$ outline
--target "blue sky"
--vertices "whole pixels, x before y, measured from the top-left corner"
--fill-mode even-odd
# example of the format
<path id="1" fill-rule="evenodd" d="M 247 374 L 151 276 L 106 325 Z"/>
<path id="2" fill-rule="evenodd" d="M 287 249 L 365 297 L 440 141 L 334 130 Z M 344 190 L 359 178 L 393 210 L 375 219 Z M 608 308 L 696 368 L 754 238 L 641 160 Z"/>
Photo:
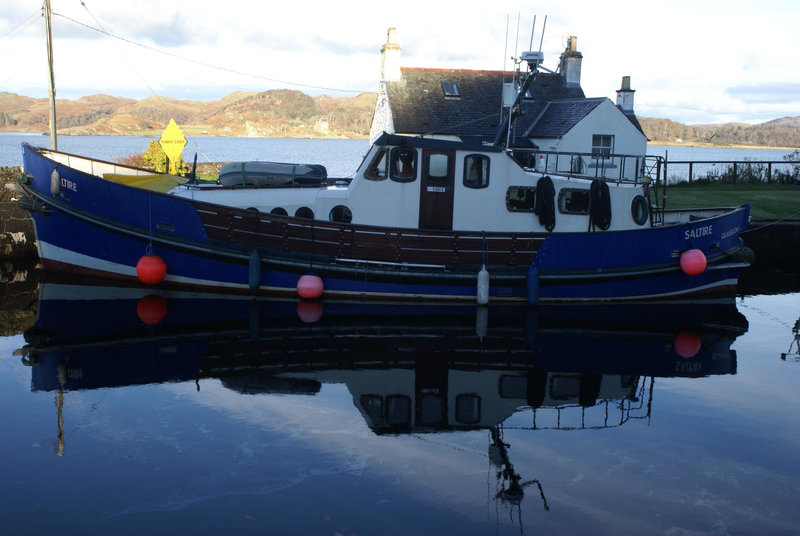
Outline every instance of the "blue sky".
<path id="1" fill-rule="evenodd" d="M 800 3 L 793 1 L 614 1 L 464 1 L 457 3 L 410 0 L 391 5 L 367 1 L 331 1 L 273 2 L 186 0 L 83 0 L 51 0 L 54 13 L 55 71 L 58 97 L 72 99 L 96 93 L 135 98 L 159 95 L 200 100 L 217 99 L 237 89 L 253 91 L 287 87 L 313 94 L 348 95 L 377 90 L 380 65 L 379 51 L 389 27 L 396 27 L 404 66 L 482 69 L 511 68 L 507 58 L 528 47 L 534 15 L 538 18 L 533 48 L 538 48 L 543 19 L 548 16 L 543 45 L 546 67 L 555 68 L 568 36 L 576 35 L 583 58 L 581 83 L 587 96 L 614 98 L 622 76 L 629 75 L 635 90 L 635 111 L 639 116 L 668 118 L 690 124 L 741 121 L 753 124 L 785 116 L 800 116 L 800 70 L 796 57 Z M 48 95 L 42 0 L 4 0 L 0 16 L 0 89 L 38 98 Z M 123 39 L 108 37 L 98 29 Z"/>

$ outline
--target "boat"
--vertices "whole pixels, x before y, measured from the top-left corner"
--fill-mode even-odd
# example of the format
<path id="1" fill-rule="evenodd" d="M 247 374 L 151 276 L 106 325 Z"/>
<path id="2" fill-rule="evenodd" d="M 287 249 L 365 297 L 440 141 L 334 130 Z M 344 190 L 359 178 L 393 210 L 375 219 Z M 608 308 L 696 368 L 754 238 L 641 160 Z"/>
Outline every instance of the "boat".
<path id="1" fill-rule="evenodd" d="M 285 172 L 298 164 L 240 164 L 215 183 L 161 176 L 148 171 L 23 144 L 24 175 L 20 179 L 24 205 L 32 212 L 38 248 L 43 270 L 71 272 L 174 288 L 340 299 L 385 299 L 544 303 L 566 301 L 643 300 L 709 294 L 731 295 L 752 256 L 739 239 L 749 220 L 749 206 L 667 211 L 659 158 L 635 155 L 552 153 L 534 148 L 510 147 L 503 135 L 490 144 L 383 133 L 373 144 L 352 177 L 329 178 L 322 167 L 303 166 L 302 180 L 286 180 Z M 245 180 L 248 169 L 281 169 L 282 179 Z M 538 69 L 534 60 L 516 98 L 521 99 Z"/>
<path id="2" fill-rule="evenodd" d="M 628 422 L 630 411 L 642 410 L 649 378 L 695 378 L 736 373 L 736 353 L 730 345 L 748 328 L 733 299 L 682 301 L 647 303 L 479 306 L 474 304 L 385 302 L 319 301 L 177 291 L 153 291 L 143 287 L 86 284 L 66 278 L 42 281 L 36 308 L 37 323 L 24 334 L 27 346 L 18 353 L 31 371 L 34 391 L 64 391 L 108 388 L 155 383 L 215 380 L 240 395 L 280 394 L 305 396 L 317 394 L 325 383 L 345 384 L 369 428 L 376 434 L 486 429 L 498 425 L 522 409 L 538 412 L 538 428 L 548 427 L 547 413 L 559 411 L 562 425 L 567 426 L 566 412 L 584 413 L 581 421 L 586 428 Z"/>

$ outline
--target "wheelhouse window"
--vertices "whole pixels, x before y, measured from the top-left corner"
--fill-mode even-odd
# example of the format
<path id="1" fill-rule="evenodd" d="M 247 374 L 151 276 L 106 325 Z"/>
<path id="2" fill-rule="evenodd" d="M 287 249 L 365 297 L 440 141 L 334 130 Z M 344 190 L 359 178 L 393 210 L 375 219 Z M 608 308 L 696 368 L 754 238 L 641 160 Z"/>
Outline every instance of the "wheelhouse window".
<path id="1" fill-rule="evenodd" d="M 442 81 L 441 83 L 443 91 L 445 98 L 460 98 L 460 93 L 456 82 L 452 81 Z"/>
<path id="2" fill-rule="evenodd" d="M 513 212 L 533 212 L 534 210 L 535 187 L 519 186 L 512 186 L 507 189 L 506 198 L 506 206 L 508 211 Z"/>
<path id="3" fill-rule="evenodd" d="M 365 170 L 364 175 L 366 179 L 378 181 L 387 179 L 388 151 L 386 148 L 382 147 L 376 153 Z"/>
<path id="4" fill-rule="evenodd" d="M 592 140 L 592 156 L 596 158 L 608 158 L 614 151 L 614 135 L 604 135 L 594 134 Z"/>
<path id="5" fill-rule="evenodd" d="M 450 155 L 447 153 L 441 153 L 431 152 L 426 155 L 426 179 L 428 183 L 439 183 L 443 184 L 447 182 L 449 175 L 449 169 Z"/>
<path id="6" fill-rule="evenodd" d="M 464 424 L 475 424 L 479 423 L 481 414 L 481 401 L 480 397 L 474 394 L 462 394 L 456 396 L 456 400 L 455 417 L 458 422 Z"/>
<path id="7" fill-rule="evenodd" d="M 589 213 L 590 197 L 590 191 L 587 189 L 569 189 L 565 188 L 560 190 L 558 198 L 558 208 L 560 213 L 565 214 L 580 214 L 584 215 Z"/>
<path id="8" fill-rule="evenodd" d="M 487 187 L 489 183 L 489 167 L 490 159 L 485 155 L 473 154 L 465 156 L 464 163 L 464 170 L 463 183 L 465 187 L 477 189 Z"/>
<path id="9" fill-rule="evenodd" d="M 397 182 L 411 182 L 416 179 L 417 171 L 417 153 L 416 149 L 396 147 L 392 149 L 390 161 L 391 179 Z"/>

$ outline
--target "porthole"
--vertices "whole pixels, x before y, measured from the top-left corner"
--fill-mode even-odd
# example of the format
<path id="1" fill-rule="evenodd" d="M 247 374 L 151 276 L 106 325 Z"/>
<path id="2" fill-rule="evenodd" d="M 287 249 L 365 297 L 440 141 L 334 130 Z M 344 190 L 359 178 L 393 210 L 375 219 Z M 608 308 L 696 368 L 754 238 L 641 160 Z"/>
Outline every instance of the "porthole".
<path id="1" fill-rule="evenodd" d="M 512 186 L 507 189 L 506 196 L 506 206 L 508 211 L 513 212 L 534 212 L 534 198 L 535 188 L 524 186 Z"/>
<path id="2" fill-rule="evenodd" d="M 295 213 L 295 218 L 313 219 L 314 215 L 313 211 L 308 207 L 300 207 Z"/>
<path id="3" fill-rule="evenodd" d="M 342 205 L 337 205 L 330 210 L 329 217 L 329 221 L 343 223 L 350 223 L 352 220 L 352 213 L 350 209 L 346 206 Z"/>
<path id="4" fill-rule="evenodd" d="M 288 216 L 287 212 L 284 208 L 280 207 L 274 207 L 270 212 L 270 214 L 282 216 Z"/>
<path id="5" fill-rule="evenodd" d="M 638 225 L 643 225 L 648 221 L 649 215 L 649 206 L 646 198 L 641 195 L 637 195 L 632 199 L 631 210 L 632 220 Z"/>
<path id="6" fill-rule="evenodd" d="M 578 214 L 582 215 L 589 214 L 590 197 L 590 193 L 588 189 L 582 189 L 562 188 L 559 193 L 558 200 L 558 208 L 560 213 L 565 214 Z"/>

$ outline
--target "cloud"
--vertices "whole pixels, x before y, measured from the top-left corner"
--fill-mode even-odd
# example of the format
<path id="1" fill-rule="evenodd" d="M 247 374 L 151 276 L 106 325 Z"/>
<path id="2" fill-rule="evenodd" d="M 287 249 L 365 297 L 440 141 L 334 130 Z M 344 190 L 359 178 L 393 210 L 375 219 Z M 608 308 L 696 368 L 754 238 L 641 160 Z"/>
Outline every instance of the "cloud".
<path id="1" fill-rule="evenodd" d="M 800 83 L 786 82 L 772 82 L 758 85 L 744 85 L 728 88 L 727 92 L 731 97 L 742 100 L 745 103 L 769 104 L 778 105 L 793 104 L 798 112 L 797 107 L 800 102 Z"/>

